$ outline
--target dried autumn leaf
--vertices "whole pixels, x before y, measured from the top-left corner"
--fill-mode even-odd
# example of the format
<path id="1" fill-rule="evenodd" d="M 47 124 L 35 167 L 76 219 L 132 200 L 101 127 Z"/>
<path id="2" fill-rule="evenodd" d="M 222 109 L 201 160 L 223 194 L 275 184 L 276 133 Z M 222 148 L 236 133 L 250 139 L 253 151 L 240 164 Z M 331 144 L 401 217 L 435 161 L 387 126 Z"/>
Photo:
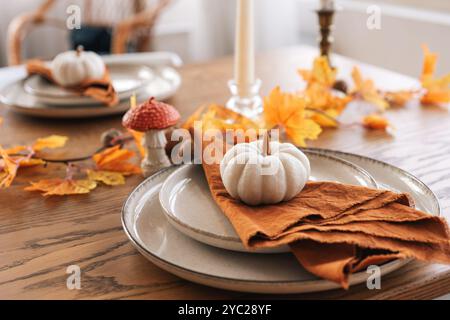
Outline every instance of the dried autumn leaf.
<path id="1" fill-rule="evenodd" d="M 66 143 L 68 139 L 68 137 L 56 135 L 52 135 L 44 138 L 40 138 L 36 140 L 32 147 L 34 151 L 39 151 L 46 148 L 51 149 L 63 147 Z"/>
<path id="2" fill-rule="evenodd" d="M 204 106 L 201 106 L 194 111 L 182 125 L 181 128 L 188 130 L 194 127 L 194 122 L 200 120 L 202 115 L 206 108 L 206 105 L 202 105 Z"/>
<path id="3" fill-rule="evenodd" d="M 328 60 L 325 56 L 320 56 L 315 59 L 313 65 L 313 70 L 299 69 L 298 71 L 299 75 L 309 84 L 314 83 L 318 83 L 324 86 L 331 88 L 335 82 L 336 78 L 337 70 L 330 67 Z"/>
<path id="4" fill-rule="evenodd" d="M 320 126 L 312 120 L 306 118 L 306 113 L 305 108 L 306 102 L 304 98 L 294 94 L 282 93 L 279 86 L 272 90 L 269 96 L 264 99 L 264 116 L 267 128 L 272 128 L 276 126 L 284 127 L 287 136 L 291 139 L 293 143 L 299 146 L 306 146 L 305 139 L 316 139 L 321 132 Z"/>
<path id="5" fill-rule="evenodd" d="M 135 142 L 137 148 L 141 157 L 145 157 L 146 153 L 143 143 L 144 133 L 140 132 L 130 129 L 127 128 L 128 132 L 132 135 Z M 135 109 L 137 106 L 137 98 L 135 92 L 130 98 L 130 105 L 131 109 Z"/>
<path id="6" fill-rule="evenodd" d="M 144 133 L 129 129 L 128 130 L 131 135 L 132 135 L 135 142 L 137 148 L 141 157 L 145 157 L 146 153 L 146 151 L 143 145 L 143 143 Z"/>
<path id="7" fill-rule="evenodd" d="M 37 191 L 42 192 L 44 196 L 48 196 L 55 195 L 59 196 L 68 195 L 86 194 L 97 187 L 97 182 L 90 180 L 84 180 L 62 179 L 57 178 L 53 179 L 42 180 L 34 183 L 32 181 L 31 186 L 26 187 L 24 190 L 29 191 Z"/>
<path id="8" fill-rule="evenodd" d="M 207 107 L 201 107 L 194 112 L 181 127 L 189 130 L 193 128 L 196 121 L 200 122 L 203 130 L 215 129 L 223 131 L 228 130 L 237 130 L 258 129 L 262 126 L 254 121 L 244 116 L 222 106 L 216 104 L 212 104 Z"/>
<path id="9" fill-rule="evenodd" d="M 340 115 L 347 105 L 352 100 L 352 96 L 346 95 L 337 95 L 333 88 L 336 81 L 337 69 L 331 68 L 326 57 L 319 57 L 314 60 L 314 62 L 312 70 L 298 70 L 299 74 L 307 81 L 307 86 L 305 90 L 299 94 L 305 97 L 306 101 L 307 116 L 322 127 L 337 127 L 339 123 L 336 118 Z"/>
<path id="10" fill-rule="evenodd" d="M 307 110 L 307 112 L 309 118 L 318 124 L 323 128 L 336 128 L 340 125 L 339 124 L 338 120 L 336 119 L 339 115 L 339 113 L 334 109 L 329 109 L 325 111 L 323 111 L 312 109 Z"/>
<path id="11" fill-rule="evenodd" d="M 376 88 L 373 80 L 369 79 L 363 79 L 359 68 L 355 66 L 352 71 L 352 77 L 355 84 L 355 88 L 352 94 L 359 97 L 368 102 L 373 104 L 383 111 L 389 107 L 388 102 L 384 99 L 380 93 Z"/>
<path id="12" fill-rule="evenodd" d="M 368 129 L 377 130 L 384 130 L 386 131 L 391 125 L 389 121 L 384 117 L 378 114 L 372 114 L 365 116 L 362 121 L 363 126 Z"/>
<path id="13" fill-rule="evenodd" d="M 21 152 L 30 149 L 27 146 L 19 145 L 5 150 L 6 153 L 10 155 L 17 154 Z"/>
<path id="14" fill-rule="evenodd" d="M 139 174 L 141 173 L 141 169 L 137 166 L 127 161 L 135 155 L 132 151 L 125 149 L 121 149 L 119 145 L 110 148 L 108 148 L 101 152 L 94 155 L 93 159 L 97 166 L 97 170 L 102 171 L 120 172 L 124 175 Z"/>
<path id="15" fill-rule="evenodd" d="M 422 86 L 425 90 L 425 94 L 421 98 L 421 102 L 426 105 L 441 104 L 450 103 L 450 74 L 447 75 L 441 78 L 435 79 L 434 76 L 437 60 L 437 53 L 431 53 L 427 46 L 423 44 L 424 57 L 424 61 L 421 79 Z"/>
<path id="16" fill-rule="evenodd" d="M 47 164 L 46 163 L 44 160 L 36 158 L 18 157 L 12 157 L 19 163 L 19 167 L 21 168 L 30 167 L 41 165 Z"/>
<path id="17" fill-rule="evenodd" d="M 102 171 L 87 170 L 88 179 L 91 180 L 101 182 L 107 185 L 112 186 L 122 185 L 125 184 L 125 177 L 120 173 L 118 172 Z"/>
<path id="18" fill-rule="evenodd" d="M 384 95 L 385 100 L 392 106 L 402 107 L 404 106 L 414 97 L 415 93 L 414 91 L 402 90 L 400 91 L 393 91 L 385 92 Z"/>
<path id="19" fill-rule="evenodd" d="M 0 146 L 0 155 L 2 159 L 0 161 L 0 188 L 6 188 L 10 186 L 16 177 L 19 166 L 19 163 L 9 156 L 4 149 Z"/>

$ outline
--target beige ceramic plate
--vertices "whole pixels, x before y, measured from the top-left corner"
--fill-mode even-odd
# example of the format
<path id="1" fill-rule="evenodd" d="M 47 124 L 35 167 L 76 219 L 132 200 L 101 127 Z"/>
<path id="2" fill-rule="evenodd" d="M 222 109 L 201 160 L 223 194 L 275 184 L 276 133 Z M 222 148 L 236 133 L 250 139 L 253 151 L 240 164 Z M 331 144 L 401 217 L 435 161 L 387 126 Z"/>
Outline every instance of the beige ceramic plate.
<path id="1" fill-rule="evenodd" d="M 188 164 L 182 166 L 169 176 L 160 191 L 160 199 L 161 205 L 170 223 L 181 232 L 198 241 L 224 249 L 247 252 L 232 225 L 216 204 L 211 195 L 202 169 L 199 165 Z M 311 172 L 310 181 L 330 181 L 375 188 L 377 187 L 375 180 L 363 169 L 342 159 L 310 152 L 305 152 L 311 163 Z M 289 246 L 279 246 L 281 247 L 249 251 L 255 253 L 272 253 L 289 252 Z"/>
<path id="2" fill-rule="evenodd" d="M 159 191 L 165 180 L 177 168 L 171 168 L 160 172 L 149 178 L 136 188 L 125 202 L 122 213 L 122 222 L 125 232 L 135 247 L 147 258 L 162 269 L 188 280 L 213 287 L 237 291 L 261 293 L 297 293 L 321 291 L 338 288 L 336 284 L 316 277 L 303 269 L 290 253 L 268 255 L 262 254 L 253 254 L 220 249 L 215 247 L 206 245 L 190 238 L 179 232 L 169 224 L 159 202 Z M 326 150 L 318 150 L 323 154 L 339 156 L 360 166 L 369 172 L 382 187 L 396 191 L 407 192 L 414 198 L 417 208 L 438 216 L 440 212 L 438 200 L 428 187 L 409 173 L 385 163 L 353 154 L 347 154 Z M 381 266 L 382 275 L 385 275 L 399 268 L 408 262 L 407 260 L 397 260 Z M 368 275 L 364 271 L 351 276 L 350 285 L 366 282 Z"/>
<path id="3" fill-rule="evenodd" d="M 120 114 L 126 112 L 129 108 L 129 102 L 125 100 L 113 107 L 109 107 L 99 104 L 73 104 L 73 97 L 68 99 L 69 103 L 64 103 L 60 104 L 56 103 L 48 104 L 41 101 L 42 98 L 27 92 L 24 87 L 26 79 L 22 79 L 14 82 L 4 87 L 0 91 L 0 102 L 8 107 L 15 112 L 31 116 L 51 118 L 86 118 Z M 142 87 L 137 93 L 139 102 L 153 96 L 158 100 L 165 100 L 175 94 L 181 83 L 181 78 L 178 72 L 174 69 L 170 67 L 154 67 L 152 69 L 154 76 L 151 81 Z M 128 90 L 124 95 L 128 96 L 131 94 Z"/>

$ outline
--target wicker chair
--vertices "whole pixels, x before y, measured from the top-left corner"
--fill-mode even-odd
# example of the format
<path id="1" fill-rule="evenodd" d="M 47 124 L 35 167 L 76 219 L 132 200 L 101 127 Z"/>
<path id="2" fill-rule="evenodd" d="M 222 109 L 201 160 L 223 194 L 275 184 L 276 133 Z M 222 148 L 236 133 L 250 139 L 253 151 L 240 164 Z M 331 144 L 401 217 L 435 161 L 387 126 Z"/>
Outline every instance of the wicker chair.
<path id="1" fill-rule="evenodd" d="M 111 44 L 110 52 L 115 53 L 123 53 L 127 51 L 127 47 L 130 41 L 133 40 L 137 51 L 145 51 L 149 49 L 151 42 L 151 31 L 157 19 L 170 0 L 154 0 L 151 6 L 148 5 L 149 0 L 81 0 L 83 5 L 82 15 L 82 25 L 93 27 L 107 27 L 112 29 Z M 13 19 L 8 28 L 8 59 L 9 65 L 16 65 L 22 63 L 22 43 L 26 36 L 35 27 L 41 25 L 47 25 L 67 29 L 65 20 L 52 17 L 49 13 L 56 4 L 57 0 L 44 0 L 37 10 L 33 12 L 22 14 Z M 64 1 L 58 0 L 58 5 Z"/>

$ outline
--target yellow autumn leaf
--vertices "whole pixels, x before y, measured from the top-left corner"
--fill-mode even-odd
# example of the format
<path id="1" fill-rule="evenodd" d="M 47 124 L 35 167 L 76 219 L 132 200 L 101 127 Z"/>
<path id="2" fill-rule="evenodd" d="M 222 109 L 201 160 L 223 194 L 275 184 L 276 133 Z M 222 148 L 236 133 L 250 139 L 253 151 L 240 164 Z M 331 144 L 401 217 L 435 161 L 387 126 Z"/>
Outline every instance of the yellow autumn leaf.
<path id="1" fill-rule="evenodd" d="M 19 163 L 17 162 L 7 154 L 5 150 L 0 146 L 0 154 L 1 158 L 0 163 L 0 188 L 6 188 L 10 186 L 16 177 L 19 166 Z"/>
<path id="2" fill-rule="evenodd" d="M 51 149 L 63 147 L 66 143 L 68 139 L 67 137 L 63 136 L 56 135 L 52 135 L 47 137 L 37 139 L 35 143 L 34 143 L 32 147 L 34 151 L 39 151 L 46 148 Z"/>
<path id="3" fill-rule="evenodd" d="M 57 178 L 55 179 L 51 179 L 43 180 L 36 182 L 32 182 L 30 186 L 27 187 L 23 190 L 30 191 L 37 191 L 41 192 L 45 196 L 49 196 L 56 195 L 58 196 L 69 195 L 86 194 L 97 187 L 97 182 L 90 180 L 83 180 L 61 179 Z"/>
<path id="4" fill-rule="evenodd" d="M 125 177 L 120 173 L 118 172 L 102 171 L 87 170 L 88 179 L 91 180 L 101 182 L 107 185 L 112 186 L 122 185 L 125 184 Z"/>
<path id="5" fill-rule="evenodd" d="M 325 111 L 321 111 L 313 109 L 307 111 L 308 118 L 309 118 L 318 124 L 323 128 L 337 128 L 339 125 L 337 118 L 340 114 L 334 109 L 328 109 Z"/>
<path id="6" fill-rule="evenodd" d="M 352 71 L 352 76 L 355 86 L 355 88 L 352 94 L 359 97 L 364 100 L 378 107 L 382 111 L 386 110 L 389 106 L 388 102 L 387 102 L 376 88 L 374 83 L 372 79 L 363 79 L 359 68 L 355 66 Z"/>
<path id="7" fill-rule="evenodd" d="M 276 87 L 264 100 L 264 115 L 266 126 L 269 129 L 278 126 L 284 128 L 287 136 L 291 139 L 293 143 L 299 146 L 306 146 L 305 140 L 310 139 L 312 140 L 317 138 L 321 132 L 320 126 L 312 120 L 306 118 L 306 114 L 305 107 L 306 103 L 305 98 L 292 94 L 281 92 L 280 88 Z"/>
<path id="8" fill-rule="evenodd" d="M 344 95 L 338 96 L 333 94 L 329 88 L 325 88 L 318 85 L 311 85 L 304 93 L 307 98 L 307 107 L 320 110 L 324 110 L 333 109 L 338 114 L 342 113 L 342 112 L 346 107 L 348 103 L 352 100 L 352 97 L 348 95 Z"/>
<path id="9" fill-rule="evenodd" d="M 181 127 L 185 129 L 192 129 L 196 121 L 201 122 L 202 128 L 204 130 L 215 129 L 223 131 L 228 130 L 249 129 L 253 129 L 257 130 L 262 125 L 242 115 L 222 106 L 216 104 L 212 104 L 207 107 L 203 106 L 197 109 Z"/>
<path id="10" fill-rule="evenodd" d="M 335 82 L 336 78 L 337 70 L 330 67 L 328 60 L 325 56 L 320 56 L 315 59 L 313 65 L 313 70 L 299 69 L 298 71 L 299 75 L 309 84 L 314 83 L 318 83 L 324 86 L 331 88 Z"/>
<path id="11" fill-rule="evenodd" d="M 96 164 L 97 170 L 102 171 L 120 172 L 124 175 L 139 174 L 141 173 L 141 169 L 137 166 L 127 161 L 136 155 L 132 151 L 125 149 L 121 149 L 119 145 L 105 149 L 104 151 L 103 151 L 94 155 L 93 159 Z"/>

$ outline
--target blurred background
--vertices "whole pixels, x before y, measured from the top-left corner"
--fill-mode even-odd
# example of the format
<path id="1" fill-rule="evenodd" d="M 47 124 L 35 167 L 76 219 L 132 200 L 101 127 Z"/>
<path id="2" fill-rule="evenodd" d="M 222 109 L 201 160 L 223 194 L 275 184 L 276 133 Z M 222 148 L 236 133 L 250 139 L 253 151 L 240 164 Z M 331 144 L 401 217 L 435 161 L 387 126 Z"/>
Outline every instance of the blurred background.
<path id="1" fill-rule="evenodd" d="M 335 2 L 340 11 L 336 14 L 333 51 L 363 61 L 416 77 L 420 72 L 422 58 L 421 43 L 427 43 L 433 51 L 440 53 L 441 57 L 450 57 L 450 43 L 447 38 L 450 33 L 450 0 L 445 0 L 343 0 Z M 173 0 L 161 10 L 151 31 L 151 40 L 143 50 L 162 51 L 173 51 L 180 55 L 185 63 L 204 61 L 231 54 L 233 50 L 235 11 L 235 1 L 223 0 Z M 255 5 L 256 13 L 256 44 L 258 52 L 272 50 L 279 47 L 306 44 L 315 46 L 318 33 L 317 17 L 313 10 L 319 6 L 319 0 L 257 0 Z M 50 25 L 32 27 L 23 41 L 21 50 L 23 58 L 38 57 L 51 57 L 71 46 L 67 29 L 57 27 Z M 46 1 L 43 0 L 0 0 L 0 66 L 8 65 L 8 26 L 14 18 L 34 11 Z M 132 13 L 123 6 L 128 5 L 135 0 L 92 0 L 89 9 L 93 22 L 100 16 L 107 16 L 117 22 L 128 19 Z M 83 13 L 87 13 L 86 0 L 55 0 L 48 11 L 47 16 L 62 19 L 67 17 L 67 7 L 72 4 L 79 5 Z M 366 26 L 368 15 L 367 10 L 374 3 L 381 9 L 381 29 L 369 30 Z M 439 60 L 438 74 L 450 70 L 450 59 L 443 58 Z M 145 0 L 150 8 L 157 0 Z"/>

